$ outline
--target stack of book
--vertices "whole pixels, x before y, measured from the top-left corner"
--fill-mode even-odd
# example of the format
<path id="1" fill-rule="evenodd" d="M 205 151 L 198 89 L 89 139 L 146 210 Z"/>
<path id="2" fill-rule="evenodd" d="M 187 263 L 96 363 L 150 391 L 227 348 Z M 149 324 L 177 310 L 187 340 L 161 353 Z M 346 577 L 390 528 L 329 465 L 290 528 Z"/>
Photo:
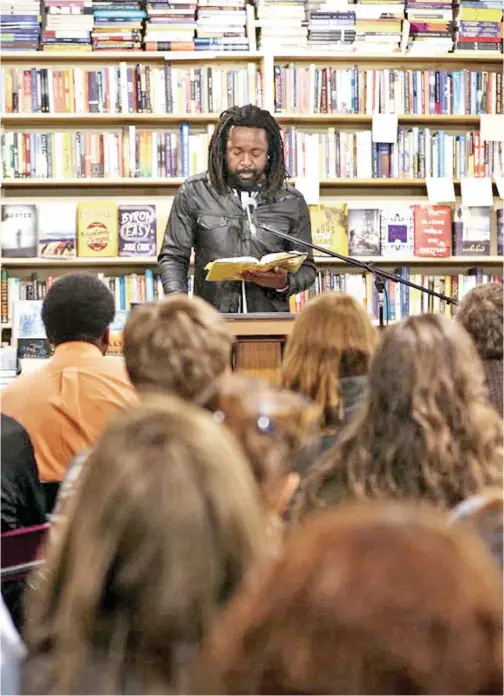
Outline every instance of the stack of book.
<path id="1" fill-rule="evenodd" d="M 258 26 L 260 30 L 259 46 L 261 50 L 280 50 L 307 49 L 307 28 L 305 18 L 305 0 L 256 0 Z"/>
<path id="2" fill-rule="evenodd" d="M 502 42 L 503 34 L 503 5 L 502 0 L 460 0 L 457 15 L 457 21 L 455 50 L 464 52 L 471 51 L 492 51 L 502 52 L 503 48 Z"/>
<path id="3" fill-rule="evenodd" d="M 408 50 L 411 54 L 426 55 L 441 54 L 451 52 L 453 48 L 453 38 L 454 28 L 452 0 L 407 0 L 407 17 L 410 25 L 409 29 Z"/>
<path id="4" fill-rule="evenodd" d="M 321 3 L 307 0 L 306 7 L 306 17 L 308 24 L 308 47 L 323 50 L 352 50 L 356 35 L 355 16 L 355 6 L 336 0 L 327 0 Z"/>
<path id="5" fill-rule="evenodd" d="M 246 51 L 250 48 L 246 32 L 246 0 L 198 0 L 196 29 L 195 50 Z"/>
<path id="6" fill-rule="evenodd" d="M 179 50 L 190 51 L 194 50 L 194 37 L 196 25 L 195 17 L 197 6 L 196 0 L 148 0 L 146 7 L 147 15 L 147 20 L 145 28 L 144 45 L 146 51 L 162 51 Z"/>
<path id="7" fill-rule="evenodd" d="M 41 13 L 40 0 L 3 0 L 1 8 L 1 19 L 0 44 L 2 51 L 18 51 L 38 50 L 40 41 L 41 19 Z"/>
<path id="8" fill-rule="evenodd" d="M 142 49 L 143 29 L 143 23 L 146 16 L 145 10 L 141 9 L 143 4 L 141 0 L 93 0 L 94 28 L 92 34 L 93 50 L 129 50 Z"/>
<path id="9" fill-rule="evenodd" d="M 42 38 L 42 50 L 47 51 L 59 51 L 64 50 L 91 51 L 91 31 L 93 27 L 92 0 L 73 0 L 70 4 L 64 0 L 43 0 L 44 8 L 44 18 Z"/>
<path id="10" fill-rule="evenodd" d="M 381 0 L 381 2 L 374 2 L 370 0 L 358 0 L 355 6 L 356 26 L 356 37 L 354 46 L 357 51 L 368 53 L 391 53 L 398 52 L 400 48 L 404 16 L 404 0 Z"/>

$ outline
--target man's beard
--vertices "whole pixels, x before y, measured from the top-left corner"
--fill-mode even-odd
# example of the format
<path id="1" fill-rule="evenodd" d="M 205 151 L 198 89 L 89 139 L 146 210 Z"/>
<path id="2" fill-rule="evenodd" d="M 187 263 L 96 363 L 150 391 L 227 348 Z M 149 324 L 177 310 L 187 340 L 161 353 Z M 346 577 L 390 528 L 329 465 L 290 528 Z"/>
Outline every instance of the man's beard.
<path id="1" fill-rule="evenodd" d="M 263 176 L 264 172 L 259 172 L 256 170 L 241 170 L 233 173 L 229 172 L 227 177 L 229 185 L 233 188 L 246 191 L 255 191 L 259 189 Z M 241 175 L 246 173 L 252 175 L 244 179 Z"/>

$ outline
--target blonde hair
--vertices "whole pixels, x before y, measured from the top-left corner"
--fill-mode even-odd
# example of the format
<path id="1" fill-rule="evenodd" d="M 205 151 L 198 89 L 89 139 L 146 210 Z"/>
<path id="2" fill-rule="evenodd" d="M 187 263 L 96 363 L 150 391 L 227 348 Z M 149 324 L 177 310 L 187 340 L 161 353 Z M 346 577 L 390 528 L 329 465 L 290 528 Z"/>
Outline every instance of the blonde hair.
<path id="1" fill-rule="evenodd" d="M 172 294 L 158 302 L 139 305 L 130 314 L 124 330 L 124 350 L 126 367 L 132 383 L 140 391 L 173 393 L 188 401 L 194 401 L 209 385 L 216 378 L 226 371 L 231 365 L 231 355 L 234 338 L 228 329 L 224 317 L 203 299 L 182 294 Z"/>
<path id="2" fill-rule="evenodd" d="M 503 318 L 504 314 L 503 291 L 503 286 L 497 283 L 479 284 L 465 295 L 456 311 L 455 318 L 468 332 L 475 342 L 480 357 L 485 360 L 503 358 Z"/>
<path id="3" fill-rule="evenodd" d="M 441 507 L 451 507 L 486 486 L 500 484 L 502 480 L 503 436 L 502 421 L 492 407 L 487 405 L 483 369 L 472 340 L 460 325 L 441 315 L 414 316 L 386 329 L 370 369 L 368 395 L 362 407 L 342 435 L 336 446 L 323 457 L 307 479 L 299 499 L 299 512 L 304 513 L 325 503 L 319 497 L 330 481 L 339 482 L 330 488 L 350 497 L 388 497 L 425 499 Z"/>
<path id="4" fill-rule="evenodd" d="M 378 336 L 363 306 L 352 297 L 341 293 L 329 292 L 314 298 L 309 301 L 295 321 L 292 332 L 287 341 L 281 372 L 281 385 L 313 400 L 317 407 L 321 426 L 329 426 L 342 420 L 344 405 L 339 382 L 344 377 L 367 375 L 369 363 L 377 345 Z"/>
<path id="5" fill-rule="evenodd" d="M 242 447 L 251 465 L 253 473 L 267 507 L 273 507 L 285 478 L 295 467 L 299 455 L 305 444 L 310 441 L 317 431 L 317 413 L 313 405 L 302 397 L 286 390 L 280 389 L 260 380 L 234 373 L 222 377 L 214 383 L 212 391 L 205 400 L 204 406 L 213 412 L 215 419 L 222 423 L 231 430 Z"/>
<path id="6" fill-rule="evenodd" d="M 34 668 L 35 693 L 122 693 L 124 677 L 138 678 L 140 693 L 188 692 L 189 665 L 211 621 L 237 589 L 250 565 L 262 557 L 264 522 L 257 490 L 246 461 L 232 437 L 205 412 L 173 398 L 157 397 L 120 414 L 108 427 L 89 458 L 60 541 L 49 548 L 44 574 L 39 586 L 29 596 L 26 641 L 31 656 L 49 653 L 48 669 Z M 100 682 L 92 687 L 78 684 L 89 673 Z M 95 675 L 97 659 L 101 663 Z"/>

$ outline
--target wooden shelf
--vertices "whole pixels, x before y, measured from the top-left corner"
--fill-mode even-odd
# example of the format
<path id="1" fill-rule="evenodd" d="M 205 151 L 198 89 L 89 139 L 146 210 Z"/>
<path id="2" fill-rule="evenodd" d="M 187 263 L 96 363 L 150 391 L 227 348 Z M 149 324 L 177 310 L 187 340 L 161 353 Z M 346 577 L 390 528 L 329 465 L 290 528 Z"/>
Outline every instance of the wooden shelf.
<path id="1" fill-rule="evenodd" d="M 54 259 L 50 258 L 10 258 L 2 257 L 0 261 L 5 268 L 29 268 L 33 267 L 44 268 L 70 267 L 83 266 L 96 267 L 157 266 L 157 257 L 102 257 Z M 397 257 L 369 256 L 367 257 L 355 257 L 359 260 L 368 263 L 373 263 L 377 266 L 399 266 L 404 265 L 429 266 L 433 265 L 448 266 L 479 266 L 500 265 L 504 264 L 504 256 L 464 256 L 440 258 L 418 257 Z M 340 260 L 322 256 L 315 256 L 316 264 L 336 266 L 356 271 L 360 269 L 352 268 Z"/>
<path id="2" fill-rule="evenodd" d="M 72 51 L 64 51 L 58 52 L 44 51 L 10 52 L 3 50 L 2 55 L 3 64 L 14 63 L 24 63 L 28 62 L 36 64 L 41 63 L 64 62 L 76 63 L 95 62 L 106 64 L 125 61 L 138 63 L 139 62 L 204 62 L 208 61 L 223 62 L 244 61 L 242 60 L 255 61 L 263 57 L 261 52 L 202 51 L 174 51 L 170 52 L 138 51 L 92 51 L 88 52 Z"/>
<path id="3" fill-rule="evenodd" d="M 322 62 L 327 63 L 334 62 L 357 63 L 361 62 L 378 63 L 397 63 L 404 65 L 422 63 L 426 64 L 445 63 L 465 64 L 470 63 L 489 63 L 502 65 L 504 59 L 502 53 L 494 52 L 483 53 L 479 52 L 464 52 L 427 56 L 396 53 L 390 54 L 369 54 L 353 52 L 338 53 L 334 52 L 320 52 L 314 51 L 301 51 L 294 53 L 290 51 L 275 53 L 273 57 L 275 61 L 290 62 Z"/>
<path id="4" fill-rule="evenodd" d="M 74 188 L 169 188 L 178 187 L 185 181 L 184 177 L 169 177 L 165 178 L 90 178 L 56 179 L 42 178 L 4 178 L 1 185 L 5 189 Z M 393 179 L 389 178 L 349 179 L 326 178 L 320 180 L 320 187 L 331 189 L 361 188 L 392 189 L 398 188 L 405 189 L 420 189 L 426 187 L 426 179 Z M 454 185 L 459 185 L 461 180 L 454 180 Z M 295 182 L 296 177 L 292 177 L 290 182 Z"/>
<path id="5" fill-rule="evenodd" d="M 104 124 L 119 125 L 134 125 L 155 124 L 160 125 L 177 124 L 185 122 L 198 123 L 208 123 L 217 122 L 219 114 L 206 113 L 202 114 L 183 114 L 161 113 L 156 114 L 142 113 L 126 114 L 118 113 L 114 114 L 104 113 L 57 113 L 53 114 L 43 113 L 22 113 L 13 114 L 9 113 L 0 115 L 2 125 L 7 127 L 20 126 L 39 127 L 47 125 L 57 125 L 78 127 L 82 125 L 93 125 L 100 126 Z"/>
<path id="6" fill-rule="evenodd" d="M 66 126 L 70 124 L 76 127 L 82 126 L 110 124 L 112 125 L 177 124 L 185 122 L 206 124 L 211 123 L 216 123 L 219 115 L 211 113 L 190 114 L 156 113 L 136 113 L 130 114 L 114 113 L 59 113 L 55 114 L 39 113 L 8 113 L 0 116 L 3 126 L 8 127 L 58 125 Z M 369 114 L 293 113 L 274 113 L 275 117 L 279 123 L 285 123 L 334 124 L 352 126 L 359 124 L 371 125 L 373 116 Z M 442 115 L 408 114 L 398 116 L 399 123 L 408 124 L 435 124 L 441 126 L 480 126 L 480 115 Z"/>
<path id="7" fill-rule="evenodd" d="M 94 267 L 129 266 L 152 266 L 157 265 L 157 257 L 97 257 L 59 258 L 14 258 L 2 257 L 0 261 L 3 267 L 7 268 L 18 267 L 36 267 L 43 268 L 48 267 L 52 268 L 63 267 L 86 266 Z"/>

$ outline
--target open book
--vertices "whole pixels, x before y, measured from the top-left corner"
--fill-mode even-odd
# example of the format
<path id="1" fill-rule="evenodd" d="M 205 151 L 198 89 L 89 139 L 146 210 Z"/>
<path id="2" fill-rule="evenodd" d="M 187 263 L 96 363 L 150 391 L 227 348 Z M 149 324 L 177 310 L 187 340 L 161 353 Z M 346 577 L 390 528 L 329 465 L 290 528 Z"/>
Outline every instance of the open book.
<path id="1" fill-rule="evenodd" d="M 218 259 L 207 264 L 205 268 L 207 272 L 207 281 L 217 281 L 240 280 L 243 273 L 247 271 L 261 271 L 265 272 L 273 269 L 277 267 L 282 268 L 290 272 L 296 272 L 301 266 L 307 255 L 297 252 L 279 252 L 266 255 L 259 260 L 253 257 L 246 257 L 224 258 Z"/>

